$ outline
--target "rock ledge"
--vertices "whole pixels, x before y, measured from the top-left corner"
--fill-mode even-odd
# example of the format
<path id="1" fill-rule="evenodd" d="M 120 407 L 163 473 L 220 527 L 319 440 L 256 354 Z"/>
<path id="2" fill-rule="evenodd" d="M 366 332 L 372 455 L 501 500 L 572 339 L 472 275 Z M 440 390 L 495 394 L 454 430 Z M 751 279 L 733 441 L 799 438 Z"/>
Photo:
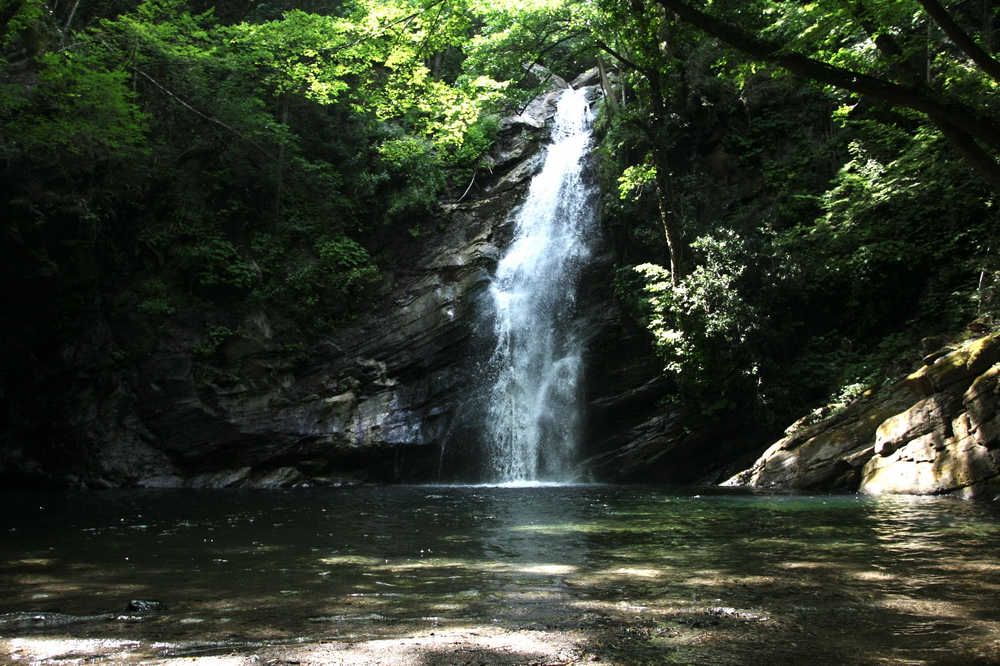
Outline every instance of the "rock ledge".
<path id="1" fill-rule="evenodd" d="M 845 490 L 868 494 L 953 494 L 963 498 L 1000 498 L 1000 332 L 970 341 L 946 355 L 927 357 L 925 365 L 892 387 L 885 398 L 852 406 L 837 415 L 787 433 L 786 437 L 774 443 L 751 467 L 729 478 L 723 485 L 815 490 Z"/>

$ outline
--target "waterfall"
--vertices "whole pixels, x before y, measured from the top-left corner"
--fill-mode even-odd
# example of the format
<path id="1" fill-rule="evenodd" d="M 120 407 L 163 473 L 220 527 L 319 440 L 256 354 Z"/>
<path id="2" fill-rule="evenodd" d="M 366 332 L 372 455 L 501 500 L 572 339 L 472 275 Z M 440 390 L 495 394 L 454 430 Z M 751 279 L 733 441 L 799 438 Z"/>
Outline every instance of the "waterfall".
<path id="1" fill-rule="evenodd" d="M 505 256 L 500 260 L 490 290 L 495 319 L 496 347 L 490 361 L 492 387 L 488 396 L 488 469 L 493 483 L 546 482 L 571 482 L 582 419 L 582 332 L 575 310 L 578 275 L 590 253 L 590 243 L 595 231 L 593 189 L 582 181 L 583 162 L 590 149 L 590 110 L 585 89 L 566 91 L 561 95 L 554 120 L 553 137 L 541 171 L 533 178 L 525 203 L 513 213 L 514 238 Z"/>

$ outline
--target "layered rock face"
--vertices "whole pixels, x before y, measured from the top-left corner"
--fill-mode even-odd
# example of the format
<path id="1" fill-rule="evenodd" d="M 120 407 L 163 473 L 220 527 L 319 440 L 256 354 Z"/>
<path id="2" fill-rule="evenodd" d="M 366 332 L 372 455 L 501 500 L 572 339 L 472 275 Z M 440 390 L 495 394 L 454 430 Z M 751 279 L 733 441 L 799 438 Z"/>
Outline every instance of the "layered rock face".
<path id="1" fill-rule="evenodd" d="M 802 489 L 856 490 L 861 493 L 940 494 L 952 493 L 967 498 L 1000 498 L 1000 333 L 970 341 L 955 350 L 929 355 L 924 366 L 890 389 L 888 396 L 865 404 L 857 404 L 832 417 L 795 430 L 769 448 L 752 467 L 732 477 L 725 484 Z"/>

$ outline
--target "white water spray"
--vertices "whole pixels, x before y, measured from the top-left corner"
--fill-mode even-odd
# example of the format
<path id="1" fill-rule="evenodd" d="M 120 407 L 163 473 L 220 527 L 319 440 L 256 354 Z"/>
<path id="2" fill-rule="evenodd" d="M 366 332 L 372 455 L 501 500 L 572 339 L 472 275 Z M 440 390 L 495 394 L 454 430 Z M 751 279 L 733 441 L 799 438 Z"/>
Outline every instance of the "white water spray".
<path id="1" fill-rule="evenodd" d="M 515 214 L 515 237 L 507 253 L 500 262 L 490 290 L 495 308 L 497 346 L 491 359 L 494 381 L 489 397 L 489 468 L 493 483 L 572 482 L 573 469 L 581 423 L 582 342 L 575 310 L 576 291 L 579 272 L 590 253 L 590 242 L 594 234 L 594 204 L 589 187 L 582 181 L 583 161 L 589 151 L 591 114 L 585 90 L 567 91 L 561 96 L 554 121 L 553 138 L 542 169 L 532 180 L 526 201 Z"/>

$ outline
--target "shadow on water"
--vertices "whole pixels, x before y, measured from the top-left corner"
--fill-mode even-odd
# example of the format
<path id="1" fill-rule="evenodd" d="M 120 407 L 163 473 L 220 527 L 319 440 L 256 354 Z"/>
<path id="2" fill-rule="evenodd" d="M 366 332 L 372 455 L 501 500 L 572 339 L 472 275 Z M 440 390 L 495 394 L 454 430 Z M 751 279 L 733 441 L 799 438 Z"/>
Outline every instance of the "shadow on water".
<path id="1" fill-rule="evenodd" d="M 1000 517 L 994 507 L 942 498 L 768 495 L 717 489 L 699 491 L 601 486 L 518 488 L 414 486 L 283 492 L 122 492 L 0 495 L 0 653 L 41 663 L 122 654 L 114 660 L 207 656 L 237 660 L 264 653 L 270 659 L 307 663 L 518 664 L 589 662 L 616 664 L 1000 664 Z M 129 599 L 162 600 L 164 609 L 147 613 L 125 611 Z"/>

